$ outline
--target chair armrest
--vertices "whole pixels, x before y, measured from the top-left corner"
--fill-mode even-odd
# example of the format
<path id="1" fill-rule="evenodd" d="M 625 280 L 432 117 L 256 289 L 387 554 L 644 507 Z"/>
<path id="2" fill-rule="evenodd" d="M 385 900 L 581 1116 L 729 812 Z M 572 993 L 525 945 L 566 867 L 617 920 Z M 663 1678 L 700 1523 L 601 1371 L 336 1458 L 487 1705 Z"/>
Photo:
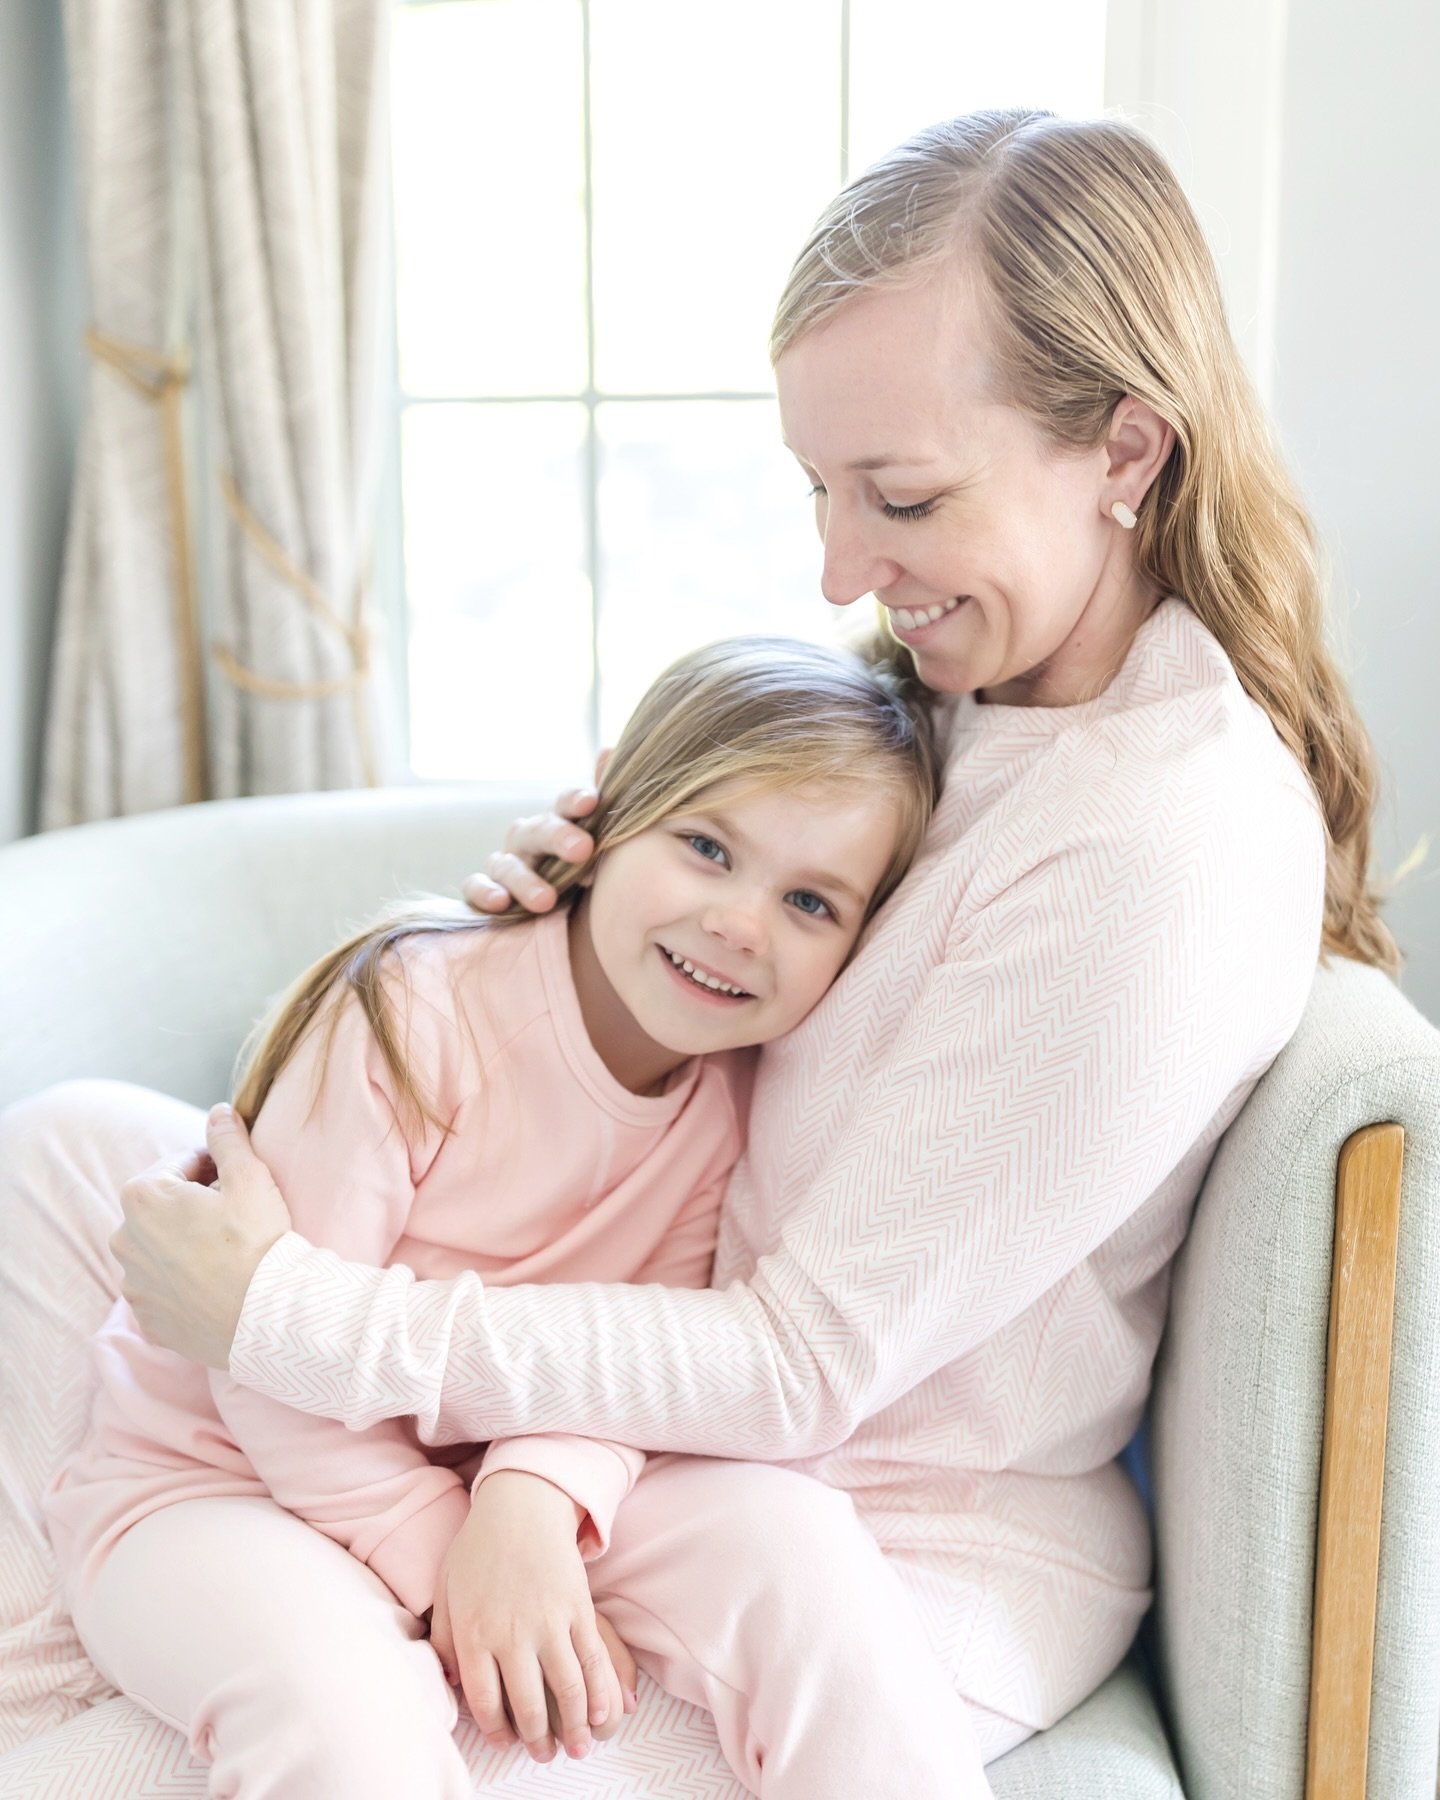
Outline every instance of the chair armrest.
<path id="1" fill-rule="evenodd" d="M 1346 1141 L 1339 1156 L 1322 1454 L 1307 1755 L 1306 1800 L 1365 1800 L 1381 1540 L 1381 1526 L 1405 1131 L 1396 1123 L 1365 1127 Z"/>

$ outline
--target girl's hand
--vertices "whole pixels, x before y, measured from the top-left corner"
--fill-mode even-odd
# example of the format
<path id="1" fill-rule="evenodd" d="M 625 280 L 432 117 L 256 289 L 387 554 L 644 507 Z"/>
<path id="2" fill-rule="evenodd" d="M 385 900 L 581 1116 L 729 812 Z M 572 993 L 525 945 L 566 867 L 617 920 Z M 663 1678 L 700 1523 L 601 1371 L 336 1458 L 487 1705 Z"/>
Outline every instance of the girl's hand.
<path id="1" fill-rule="evenodd" d="M 542 1477 L 505 1469 L 487 1478 L 476 1492 L 468 1521 L 451 1546 L 440 1571 L 431 1620 L 431 1641 L 449 1677 L 457 1672 L 472 1714 L 492 1747 L 501 1748 L 520 1738 L 536 1762 L 553 1760 L 557 1735 L 571 1758 L 587 1757 L 596 1739 L 610 1736 L 634 1704 L 635 1665 L 607 1625 L 602 1637 L 576 1536 L 584 1512 L 564 1493 Z"/>
<path id="2" fill-rule="evenodd" d="M 507 830 L 504 850 L 488 856 L 484 873 L 471 874 L 463 884 L 463 896 L 472 909 L 485 913 L 501 913 L 516 901 L 531 912 L 542 913 L 554 907 L 556 896 L 554 888 L 534 873 L 533 863 L 544 855 L 555 855 L 573 863 L 586 862 L 594 852 L 594 841 L 587 832 L 576 828 L 574 822 L 591 814 L 599 798 L 596 788 L 577 788 L 562 793 L 556 800 L 554 812 L 528 816 L 515 821 Z M 597 783 L 602 779 L 608 751 L 601 753 L 596 774 Z"/>

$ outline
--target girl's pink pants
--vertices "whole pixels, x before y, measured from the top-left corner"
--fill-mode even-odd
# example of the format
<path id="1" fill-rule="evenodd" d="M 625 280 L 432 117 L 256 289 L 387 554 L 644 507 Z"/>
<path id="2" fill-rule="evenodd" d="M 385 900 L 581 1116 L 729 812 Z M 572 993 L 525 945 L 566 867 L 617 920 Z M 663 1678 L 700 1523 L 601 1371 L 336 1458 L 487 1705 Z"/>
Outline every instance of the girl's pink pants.
<path id="1" fill-rule="evenodd" d="M 904 1587 L 845 1494 L 795 1472 L 763 1464 L 663 1456 L 652 1461 L 619 1512 L 608 1553 L 590 1565 L 593 1595 L 655 1683 L 711 1712 L 737 1786 L 703 1788 L 721 1800 L 745 1792 L 787 1800 L 978 1799 L 991 1793 L 982 1766 L 1030 1735 L 1030 1728 L 959 1697 Z M 87 1592 L 70 1592 L 77 1629 L 101 1674 L 184 1735 L 210 1768 L 209 1793 L 253 1800 L 394 1800 L 398 1794 L 464 1800 L 485 1788 L 484 1757 L 466 1759 L 456 1739 L 457 1703 L 419 1622 L 367 1566 L 298 1518 L 263 1497 L 188 1498 L 146 1516 L 117 1541 Z M 0 1204 L 51 1222 L 37 1251 L 36 1279 L 69 1284 L 102 1270 L 110 1289 L 93 1297 L 97 1325 L 119 1285 L 104 1242 L 117 1221 L 120 1183 L 160 1156 L 182 1153 L 204 1140 L 201 1113 L 135 1088 L 73 1083 L 10 1110 L 0 1125 Z M 637 1714 L 626 1720 L 618 1740 L 563 1771 L 575 1800 L 611 1792 L 620 1744 L 645 1734 L 646 1688 Z M 85 1242 L 67 1270 L 43 1266 L 78 1237 Z M 677 1793 L 694 1739 L 674 1742 Z M 663 1767 L 669 1749 L 658 1736 L 646 1763 Z"/>

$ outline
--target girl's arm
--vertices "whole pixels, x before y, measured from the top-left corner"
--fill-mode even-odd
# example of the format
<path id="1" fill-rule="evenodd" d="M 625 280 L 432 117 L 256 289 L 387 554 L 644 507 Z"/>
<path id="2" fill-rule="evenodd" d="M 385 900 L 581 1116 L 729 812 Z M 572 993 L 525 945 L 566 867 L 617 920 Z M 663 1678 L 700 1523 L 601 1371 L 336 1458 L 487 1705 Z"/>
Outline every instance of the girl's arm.
<path id="1" fill-rule="evenodd" d="M 334 1253 L 378 1263 L 386 1261 L 404 1231 L 419 1176 L 440 1144 L 438 1132 L 411 1146 L 397 1121 L 388 1071 L 358 1003 L 348 996 L 340 1006 L 332 1035 L 325 1020 L 310 1032 L 275 1080 L 254 1127 L 254 1145 L 282 1181 L 299 1229 Z M 370 1565 L 417 1615 L 430 1606 L 439 1563 L 468 1514 L 469 1496 L 456 1472 L 432 1464 L 407 1423 L 384 1421 L 358 1432 L 245 1388 L 223 1373 L 211 1372 L 211 1393 L 223 1422 L 277 1501 Z M 411 1043 L 411 1052 L 424 1068 L 425 1046 Z"/>
<path id="2" fill-rule="evenodd" d="M 1324 849 L 1317 814 L 1295 788 L 1167 793 L 1135 820 L 1133 761 L 1115 793 L 1093 792 L 1069 841 L 1035 832 L 1043 857 L 970 912 L 826 1159 L 819 1179 L 749 1280 L 707 1293 L 615 1285 L 484 1288 L 477 1278 L 417 1284 L 406 1270 L 361 1268 L 290 1233 L 268 1250 L 246 1298 L 229 1365 L 237 1379 L 293 1404 L 331 1411 L 358 1427 L 403 1410 L 438 1440 L 542 1429 L 602 1434 L 660 1450 L 772 1459 L 818 1453 L 845 1440 L 857 1424 L 1024 1312 L 1086 1258 L 1160 1186 L 1238 1087 L 1273 1057 L 1296 1025 L 1316 966 Z"/>
<path id="3" fill-rule="evenodd" d="M 543 1477 L 568 1495 L 584 1512 L 577 1541 L 587 1562 L 608 1549 L 615 1512 L 632 1488 L 646 1461 L 644 1452 L 625 1444 L 604 1439 L 549 1433 L 497 1439 L 489 1445 L 472 1490 L 476 1494 L 487 1477 L 502 1471 L 518 1471 Z M 734 1152 L 727 1150 L 712 1176 L 688 1201 L 648 1261 L 637 1271 L 633 1282 L 696 1289 L 708 1288 L 716 1241 L 718 1216 Z"/>

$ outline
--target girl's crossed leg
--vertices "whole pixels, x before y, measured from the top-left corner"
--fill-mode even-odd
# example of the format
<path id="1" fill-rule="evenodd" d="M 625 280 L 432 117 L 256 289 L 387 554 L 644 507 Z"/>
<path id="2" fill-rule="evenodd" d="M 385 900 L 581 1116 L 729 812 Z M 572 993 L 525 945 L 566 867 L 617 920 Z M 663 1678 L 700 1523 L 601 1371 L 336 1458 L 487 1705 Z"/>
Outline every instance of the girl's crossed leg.
<path id="1" fill-rule="evenodd" d="M 590 1567 L 592 1592 L 648 1674 L 668 1691 L 711 1711 L 726 1758 L 749 1792 L 775 1800 L 819 1800 L 901 1793 L 923 1800 L 979 1800 L 991 1793 L 982 1766 L 1031 1735 L 1031 1728 L 966 1702 L 955 1690 L 896 1571 L 857 1515 L 849 1496 L 802 1474 L 768 1464 L 659 1456 L 648 1465 L 617 1515 L 608 1552 Z"/>
<path id="2" fill-rule="evenodd" d="M 154 1714 L 185 1734 L 195 1755 L 209 1763 L 209 1794 L 223 1800 L 392 1800 L 408 1794 L 431 1800 L 469 1800 L 477 1788 L 453 1735 L 458 1707 L 420 1622 L 397 1600 L 383 1581 L 350 1553 L 267 1498 L 236 1497 L 181 1501 L 146 1516 L 117 1540 L 91 1588 L 75 1605 L 76 1625 L 99 1671 Z"/>

